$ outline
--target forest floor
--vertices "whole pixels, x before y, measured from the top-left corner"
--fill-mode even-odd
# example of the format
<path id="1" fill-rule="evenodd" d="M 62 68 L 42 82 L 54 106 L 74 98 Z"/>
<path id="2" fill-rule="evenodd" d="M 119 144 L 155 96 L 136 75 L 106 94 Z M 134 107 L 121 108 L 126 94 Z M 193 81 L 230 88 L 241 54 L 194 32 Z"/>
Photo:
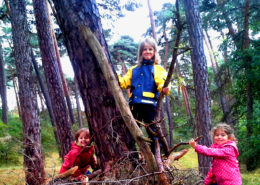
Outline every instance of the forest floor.
<path id="1" fill-rule="evenodd" d="M 1 164 L 0 171 L 0 185 L 24 185 L 24 175 L 22 165 L 17 166 L 2 166 Z M 46 173 L 48 177 L 52 177 L 60 172 L 59 171 L 61 165 L 61 161 L 59 158 L 58 153 L 49 153 L 45 154 L 45 167 Z M 192 168 L 197 169 L 198 165 L 197 156 L 196 152 L 192 149 L 190 149 L 188 153 L 182 158 L 178 161 L 175 161 L 173 164 L 174 167 L 178 169 L 182 169 L 183 170 Z M 260 185 L 260 168 L 254 171 L 249 173 L 244 170 L 244 166 L 242 165 L 241 164 L 241 168 L 243 183 L 243 185 Z"/>

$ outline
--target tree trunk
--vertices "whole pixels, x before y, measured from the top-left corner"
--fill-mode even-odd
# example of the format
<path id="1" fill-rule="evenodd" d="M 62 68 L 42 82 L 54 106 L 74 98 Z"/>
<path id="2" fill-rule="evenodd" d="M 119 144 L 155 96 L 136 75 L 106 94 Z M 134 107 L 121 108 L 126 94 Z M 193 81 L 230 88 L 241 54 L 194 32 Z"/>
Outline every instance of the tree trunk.
<path id="1" fill-rule="evenodd" d="M 150 22 L 152 30 L 153 37 L 156 42 L 157 42 L 157 38 L 155 28 L 155 23 L 154 19 L 153 10 L 152 11 L 150 0 L 147 0 L 149 12 Z"/>
<path id="2" fill-rule="evenodd" d="M 67 110 L 63 92 L 62 86 L 59 69 L 58 68 L 57 59 L 54 47 L 50 28 L 48 22 L 48 18 L 47 9 L 45 1 L 37 0 L 33 0 L 34 11 L 35 15 L 37 32 L 41 53 L 44 70 L 51 101 L 57 127 L 57 131 L 59 139 L 61 146 L 61 153 L 62 159 L 70 150 L 71 144 L 73 141 L 71 124 L 69 122 L 67 114 Z"/>
<path id="3" fill-rule="evenodd" d="M 42 92 L 46 103 L 46 107 L 47 107 L 50 118 L 51 123 L 52 125 L 55 138 L 57 144 L 60 157 L 62 157 L 61 152 L 61 148 L 59 139 L 56 125 L 55 118 L 55 117 L 52 106 L 50 96 L 47 90 L 41 77 L 39 69 L 33 53 L 33 51 L 31 48 L 31 55 L 32 61 L 36 75 L 40 85 L 41 91 Z"/>
<path id="4" fill-rule="evenodd" d="M 68 111 L 69 111 L 69 115 L 71 123 L 72 124 L 76 123 L 75 122 L 73 112 L 72 103 L 71 103 L 69 91 L 67 83 L 65 78 L 64 75 L 61 64 L 60 55 L 56 38 L 53 28 L 53 27 L 49 12 L 48 4 L 47 0 L 45 0 L 47 10 L 48 18 L 48 22 L 50 26 L 50 29 L 52 37 L 54 47 L 58 65 L 61 79 L 62 83 L 63 90 L 64 92 L 67 105 Z"/>
<path id="5" fill-rule="evenodd" d="M 82 128 L 83 126 L 82 113 L 79 99 L 79 95 L 77 82 L 75 78 L 74 79 L 75 84 L 74 88 L 75 87 L 74 91 L 75 95 L 76 104 L 78 117 L 79 127 Z"/>
<path id="6" fill-rule="evenodd" d="M 205 42 L 207 49 L 209 52 L 210 59 L 212 66 L 212 68 L 214 75 L 215 82 L 218 89 L 220 100 L 221 105 L 222 107 L 223 115 L 224 115 L 223 117 L 226 123 L 232 126 L 233 126 L 232 119 L 232 117 L 230 107 L 225 94 L 225 91 L 222 85 L 221 84 L 221 78 L 219 78 L 218 69 L 216 65 L 216 62 L 214 56 L 213 57 L 212 45 L 209 45 L 209 37 L 205 37 L 209 35 L 207 34 L 203 34 Z"/>
<path id="7" fill-rule="evenodd" d="M 168 143 L 170 148 L 173 147 L 174 142 L 173 139 L 173 130 L 174 126 L 173 119 L 172 117 L 170 103 L 168 95 L 166 98 L 165 96 L 166 101 L 165 105 L 168 118 L 169 130 L 169 138 L 168 136 L 169 140 Z"/>
<path id="8" fill-rule="evenodd" d="M 171 108 L 169 98 L 169 96 L 166 96 L 165 99 L 166 99 L 165 104 L 165 108 L 168 119 L 169 131 L 169 137 L 168 135 L 167 140 L 169 147 L 173 147 L 173 118 L 171 112 Z M 165 70 L 167 66 L 168 53 L 169 45 L 168 38 L 166 33 L 165 26 L 163 28 L 163 33 L 165 41 L 165 50 L 163 62 L 163 66 Z"/>
<path id="9" fill-rule="evenodd" d="M 15 60 L 19 83 L 19 96 L 21 107 L 21 116 L 23 125 L 24 147 L 24 160 L 25 174 L 26 184 L 33 185 L 40 185 L 44 183 L 45 177 L 43 157 L 41 146 L 41 135 L 40 118 L 38 113 L 37 100 L 36 90 L 33 77 L 33 71 L 30 54 L 29 38 L 29 34 L 27 24 L 26 9 L 24 0 L 10 0 L 12 32 L 15 55 Z"/>
<path id="10" fill-rule="evenodd" d="M 249 77 L 248 77 L 246 89 L 247 93 L 247 112 L 246 116 L 247 122 L 246 126 L 247 128 L 247 137 L 248 139 L 252 136 L 253 132 L 252 124 L 253 118 L 253 114 L 254 110 L 253 109 L 254 99 L 252 91 L 252 82 L 251 82 Z M 248 50 L 250 46 L 249 31 L 249 27 L 250 7 L 250 0 L 246 0 L 245 3 L 244 18 L 244 22 L 243 49 L 244 51 Z M 255 163 L 255 159 L 251 158 L 247 158 L 246 162 L 247 168 L 248 171 L 252 171 L 255 167 L 254 168 Z M 251 61 L 251 58 L 249 57 L 245 57 L 245 63 L 247 63 L 248 69 L 246 69 L 246 75 L 249 76 L 251 72 L 252 69 L 250 65 Z"/>
<path id="11" fill-rule="evenodd" d="M 211 128 L 211 120 L 210 99 L 209 94 L 208 79 L 207 64 L 203 46 L 203 38 L 202 34 L 201 23 L 198 6 L 198 0 L 184 0 L 186 18 L 188 26 L 189 38 L 190 44 L 192 48 L 191 53 L 191 58 L 193 70 L 193 74 L 195 90 L 196 104 L 196 117 L 197 131 L 199 136 L 202 135 L 203 139 L 198 143 L 205 145 L 210 146 L 211 142 L 209 132 Z M 198 154 L 199 160 L 199 169 L 202 174 L 205 175 L 207 174 L 211 162 L 210 158 Z"/>
<path id="12" fill-rule="evenodd" d="M 190 104 L 188 93 L 186 87 L 184 83 L 179 85 L 182 93 L 183 98 L 186 111 L 187 115 L 189 118 L 189 123 L 192 128 L 193 132 L 194 137 L 195 135 L 195 130 L 194 126 L 195 128 L 194 120 L 191 109 Z M 183 77 L 181 73 L 180 67 L 177 61 L 176 64 L 176 68 L 178 76 L 180 76 L 182 79 Z"/>
<path id="13" fill-rule="evenodd" d="M 114 99 L 95 56 L 87 43 L 82 32 L 82 28 L 90 28 L 95 34 L 106 53 L 111 66 L 111 63 L 106 42 L 103 33 L 100 19 L 97 7 L 95 1 L 67 0 L 68 1 L 58 0 L 53 0 L 57 14 L 57 19 L 64 36 L 65 42 L 78 84 L 90 130 L 94 137 L 94 141 L 96 145 L 96 153 L 97 157 L 100 161 L 100 165 L 104 169 L 106 162 L 111 160 L 113 161 L 119 159 L 126 152 L 136 150 L 133 138 L 126 127 L 123 121 L 119 111 L 116 106 Z M 117 143 L 119 140 L 120 144 Z"/>
<path id="14" fill-rule="evenodd" d="M 13 81 L 14 89 L 16 100 L 18 113 L 20 118 L 22 117 L 21 113 L 21 109 L 20 102 L 18 95 L 18 87 L 16 86 L 18 86 L 16 82 L 16 78 L 13 76 L 12 75 Z"/>
<path id="15" fill-rule="evenodd" d="M 2 49 L 2 45 L 0 42 L 0 94 L 2 102 L 2 119 L 3 123 L 8 124 L 8 107 L 7 102 L 6 85 L 6 76 L 5 72 L 3 56 Z"/>

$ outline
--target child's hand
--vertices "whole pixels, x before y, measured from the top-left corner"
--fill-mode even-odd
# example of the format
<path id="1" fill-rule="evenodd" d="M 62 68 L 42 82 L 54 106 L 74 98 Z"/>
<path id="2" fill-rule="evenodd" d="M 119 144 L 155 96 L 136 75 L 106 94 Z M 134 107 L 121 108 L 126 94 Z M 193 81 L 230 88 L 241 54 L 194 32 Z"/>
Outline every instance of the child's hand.
<path id="1" fill-rule="evenodd" d="M 169 91 L 169 88 L 168 87 L 164 87 L 162 90 L 162 93 L 165 95 L 167 95 Z"/>
<path id="2" fill-rule="evenodd" d="M 197 143 L 193 140 L 195 139 L 191 139 L 189 142 L 189 144 L 191 147 L 195 149 L 197 145 Z"/>

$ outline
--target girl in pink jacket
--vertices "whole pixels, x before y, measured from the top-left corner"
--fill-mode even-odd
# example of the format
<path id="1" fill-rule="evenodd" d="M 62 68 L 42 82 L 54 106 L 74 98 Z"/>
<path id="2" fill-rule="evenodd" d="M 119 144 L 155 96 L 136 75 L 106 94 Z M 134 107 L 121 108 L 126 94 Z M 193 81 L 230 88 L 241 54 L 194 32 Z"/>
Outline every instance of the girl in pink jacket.
<path id="1" fill-rule="evenodd" d="M 217 184 L 218 185 L 242 185 L 242 181 L 240 172 L 239 165 L 237 158 L 239 154 L 237 146 L 235 137 L 233 133 L 233 129 L 229 125 L 221 123 L 216 125 L 212 130 L 212 134 L 214 142 L 210 148 L 197 144 L 192 138 L 189 142 L 190 146 L 194 148 L 196 152 L 202 155 L 213 157 L 213 161 L 209 171 L 204 181 L 205 185 Z"/>

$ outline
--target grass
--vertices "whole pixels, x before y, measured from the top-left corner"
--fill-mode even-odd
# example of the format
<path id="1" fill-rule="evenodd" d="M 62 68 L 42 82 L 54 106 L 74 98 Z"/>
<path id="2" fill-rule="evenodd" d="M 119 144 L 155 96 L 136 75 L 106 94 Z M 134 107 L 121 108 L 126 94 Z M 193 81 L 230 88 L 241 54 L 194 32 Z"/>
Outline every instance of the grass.
<path id="1" fill-rule="evenodd" d="M 13 166 L 1 166 L 0 169 L 0 185 L 24 185 L 25 183 L 25 178 L 22 164 Z M 59 172 L 61 165 L 61 161 L 60 161 L 58 153 L 54 152 L 49 153 L 45 154 L 45 167 L 46 177 L 49 178 L 59 173 Z"/>
<path id="2" fill-rule="evenodd" d="M 19 166 L 1 166 L 0 169 L 0 185 L 24 185 L 24 174 L 22 164 Z M 45 169 L 47 177 L 50 177 L 54 175 L 59 173 L 60 165 L 61 167 L 61 162 L 60 160 L 57 152 L 49 152 L 45 154 Z M 173 164 L 176 168 L 181 169 L 194 168 L 195 170 L 198 166 L 197 153 L 193 150 L 195 149 L 189 149 L 189 152 L 183 157 L 179 160 L 174 162 Z M 242 171 L 242 175 L 243 185 L 260 185 L 260 168 L 259 168 L 252 172 L 247 172 L 244 170 L 240 170 Z"/>

